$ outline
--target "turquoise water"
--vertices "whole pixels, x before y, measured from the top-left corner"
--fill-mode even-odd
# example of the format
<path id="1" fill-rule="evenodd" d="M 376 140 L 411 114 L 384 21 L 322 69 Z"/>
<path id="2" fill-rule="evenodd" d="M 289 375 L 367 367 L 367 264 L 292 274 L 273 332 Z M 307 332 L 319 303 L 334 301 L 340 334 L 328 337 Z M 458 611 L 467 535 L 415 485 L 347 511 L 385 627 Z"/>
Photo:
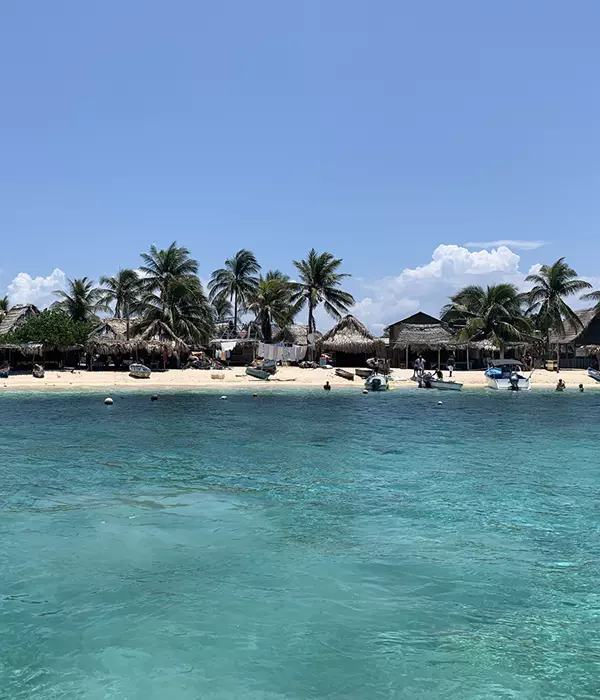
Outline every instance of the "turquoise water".
<path id="1" fill-rule="evenodd" d="M 142 395 L 115 395 L 115 406 L 105 408 L 99 396 L 0 396 L 0 583 L 0 697 L 15 700 L 118 700 L 441 699 L 597 699 L 600 689 L 600 465 L 597 434 L 600 394 L 497 394 L 479 391 L 441 397 L 433 392 L 399 391 L 380 395 L 353 393 L 273 393 L 254 399 L 248 394 L 231 394 L 228 402 L 210 394 L 165 395 L 155 404 Z"/>

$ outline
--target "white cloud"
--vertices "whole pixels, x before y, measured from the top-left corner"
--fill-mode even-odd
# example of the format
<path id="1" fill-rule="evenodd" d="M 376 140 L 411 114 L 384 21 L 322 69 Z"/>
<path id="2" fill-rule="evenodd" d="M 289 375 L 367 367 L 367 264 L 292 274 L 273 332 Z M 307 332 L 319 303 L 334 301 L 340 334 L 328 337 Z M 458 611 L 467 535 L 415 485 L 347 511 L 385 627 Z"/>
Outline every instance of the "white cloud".
<path id="1" fill-rule="evenodd" d="M 520 270 L 520 257 L 505 245 L 492 250 L 470 251 L 464 247 L 453 245 L 440 245 L 433 251 L 431 261 L 422 266 L 404 269 L 400 275 L 385 278 L 369 283 L 363 283 L 366 296 L 356 304 L 352 312 L 377 334 L 386 326 L 418 310 L 422 310 L 435 316 L 439 314 L 441 307 L 448 301 L 448 297 L 467 284 L 487 285 L 502 282 L 512 282 L 522 289 L 526 289 L 525 276 L 540 269 L 534 265 L 526 273 Z"/>
<path id="2" fill-rule="evenodd" d="M 9 300 L 11 305 L 30 303 L 42 308 L 49 306 L 57 299 L 53 292 L 59 289 L 65 289 L 67 284 L 67 278 L 64 272 L 57 268 L 49 276 L 45 277 L 40 276 L 33 278 L 27 273 L 21 272 L 14 278 L 7 288 Z"/>
<path id="3" fill-rule="evenodd" d="M 548 242 L 543 240 L 526 240 L 504 239 L 499 240 L 479 242 L 468 242 L 463 245 L 467 248 L 496 248 L 500 246 L 506 246 L 514 249 L 533 250 L 548 244 Z"/>

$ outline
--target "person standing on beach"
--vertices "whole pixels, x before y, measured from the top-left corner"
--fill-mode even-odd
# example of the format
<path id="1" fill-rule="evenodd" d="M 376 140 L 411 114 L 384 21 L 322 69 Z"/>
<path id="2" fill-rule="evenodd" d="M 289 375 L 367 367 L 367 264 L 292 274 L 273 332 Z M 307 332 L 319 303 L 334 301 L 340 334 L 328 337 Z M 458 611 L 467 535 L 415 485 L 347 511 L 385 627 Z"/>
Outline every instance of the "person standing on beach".
<path id="1" fill-rule="evenodd" d="M 417 372 L 420 377 L 423 375 L 425 368 L 425 361 L 421 354 L 420 353 L 417 359 Z"/>
<path id="2" fill-rule="evenodd" d="M 455 364 L 455 359 L 453 355 L 450 355 L 450 356 L 447 361 L 447 366 L 449 373 L 449 377 L 452 378 Z"/>

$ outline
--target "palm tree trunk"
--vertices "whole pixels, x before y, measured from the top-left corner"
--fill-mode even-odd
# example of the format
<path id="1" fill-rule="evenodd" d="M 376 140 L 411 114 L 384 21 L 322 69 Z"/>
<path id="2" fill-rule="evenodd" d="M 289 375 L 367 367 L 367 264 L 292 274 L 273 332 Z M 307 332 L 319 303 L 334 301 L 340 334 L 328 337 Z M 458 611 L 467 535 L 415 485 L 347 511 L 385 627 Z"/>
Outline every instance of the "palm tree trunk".
<path id="1" fill-rule="evenodd" d="M 238 297 L 236 292 L 234 300 L 234 332 L 237 337 L 237 331 L 238 309 Z"/>
<path id="2" fill-rule="evenodd" d="M 127 305 L 125 309 L 126 325 L 126 338 L 128 342 L 130 339 L 130 317 L 129 308 Z"/>
<path id="3" fill-rule="evenodd" d="M 314 320 L 312 299 L 310 296 L 308 304 L 308 333 L 314 335 L 315 330 L 314 325 Z M 313 361 L 314 359 L 314 350 L 312 342 L 309 346 L 310 354 L 310 360 Z"/>

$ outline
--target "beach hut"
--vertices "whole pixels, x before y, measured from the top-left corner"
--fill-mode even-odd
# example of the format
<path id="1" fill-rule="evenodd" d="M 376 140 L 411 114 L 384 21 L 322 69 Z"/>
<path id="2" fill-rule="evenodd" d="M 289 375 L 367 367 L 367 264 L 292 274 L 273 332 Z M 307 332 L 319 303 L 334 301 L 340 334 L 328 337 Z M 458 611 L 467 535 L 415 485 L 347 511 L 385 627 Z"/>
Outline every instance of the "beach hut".
<path id="1" fill-rule="evenodd" d="M 429 366 L 440 365 L 442 350 L 447 351 L 446 355 L 455 352 L 456 346 L 453 333 L 438 319 L 423 312 L 419 312 L 388 326 L 392 366 L 410 368 L 411 364 L 419 354 L 423 355 Z"/>
<path id="2" fill-rule="evenodd" d="M 182 354 L 189 352 L 189 347 L 182 339 L 178 338 L 166 324 L 158 320 L 141 333 L 134 333 L 136 319 L 130 319 L 130 337 L 127 338 L 127 322 L 122 319 L 104 319 L 92 331 L 88 337 L 85 347 L 86 351 L 90 356 L 90 366 L 97 369 L 104 369 L 108 364 L 109 356 L 116 369 L 122 366 L 125 359 L 143 359 L 145 363 L 154 368 L 166 365 L 167 359 L 176 357 L 178 365 Z"/>
<path id="3" fill-rule="evenodd" d="M 38 308 L 31 304 L 25 304 L 21 305 L 15 305 L 10 309 L 0 322 L 0 338 L 10 332 L 15 330 L 28 319 L 39 314 L 40 312 Z"/>
<path id="4" fill-rule="evenodd" d="M 559 366 L 565 368 L 575 368 L 584 369 L 590 366 L 597 366 L 600 358 L 600 314 L 596 308 L 583 309 L 576 312 L 581 325 L 577 327 L 572 327 L 565 323 L 565 333 L 551 333 L 550 338 L 550 344 L 554 354 L 553 359 L 559 358 Z"/>
<path id="5" fill-rule="evenodd" d="M 348 315 L 343 318 L 332 329 L 317 340 L 316 345 L 317 352 L 331 354 L 337 366 L 346 367 L 364 366 L 366 359 L 373 357 L 385 357 L 386 344 L 384 340 L 376 337 L 357 319 L 353 315 Z"/>

